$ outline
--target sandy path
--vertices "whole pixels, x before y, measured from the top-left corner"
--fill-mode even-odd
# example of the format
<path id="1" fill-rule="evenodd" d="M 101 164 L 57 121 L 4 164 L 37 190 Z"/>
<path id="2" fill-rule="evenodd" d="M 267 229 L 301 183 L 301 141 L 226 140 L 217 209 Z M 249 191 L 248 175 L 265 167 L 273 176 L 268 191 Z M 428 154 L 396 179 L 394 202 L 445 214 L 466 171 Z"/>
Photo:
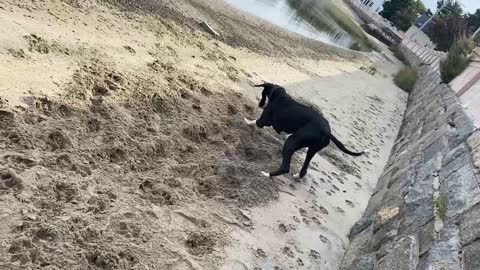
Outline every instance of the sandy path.
<path id="1" fill-rule="evenodd" d="M 338 136 L 349 147 L 357 150 L 370 148 L 371 152 L 367 157 L 353 158 L 344 156 L 333 146 L 315 157 L 306 179 L 303 183 L 296 183 L 289 177 L 276 179 L 280 192 L 279 201 L 266 207 L 252 209 L 253 231 L 248 233 L 241 231 L 232 232 L 235 241 L 229 253 L 231 260 L 224 269 L 231 269 L 229 264 L 242 262 L 249 266 L 255 265 L 263 269 L 271 269 L 275 266 L 285 269 L 300 267 L 307 269 L 336 269 L 348 243 L 347 235 L 352 225 L 361 217 L 383 167 L 383 160 L 387 159 L 396 136 L 396 130 L 402 119 L 405 96 L 392 85 L 390 77 L 385 78 L 383 74 L 370 75 L 362 70 L 349 73 L 329 76 L 285 85 L 290 92 L 301 99 L 308 100 L 321 108 Z M 332 156 L 344 160 L 354 168 L 353 173 L 350 168 L 343 168 Z M 388 63 L 379 64 L 378 69 L 387 70 Z M 259 255 L 255 248 L 262 250 Z M 302 163 L 304 155 L 299 155 Z M 301 167 L 298 163 L 296 170 Z"/>
<path id="2" fill-rule="evenodd" d="M 361 215 L 391 147 L 402 116 L 406 95 L 394 87 L 390 77 L 399 65 L 379 58 L 347 61 L 338 58 L 343 53 L 351 59 L 353 54 L 341 52 L 324 60 L 297 56 L 264 54 L 259 51 L 231 47 L 198 30 L 179 25 L 177 21 L 123 12 L 87 1 L 79 8 L 54 0 L 41 2 L 3 1 L 0 6 L 0 84 L 0 166 L 0 216 L 5 221 L 0 226 L 0 266 L 6 269 L 47 266 L 52 269 L 88 267 L 109 269 L 335 269 L 348 242 L 346 235 L 350 227 Z M 333 146 L 315 158 L 304 182 L 296 183 L 288 176 L 272 180 L 263 178 L 257 173 L 262 169 L 271 169 L 280 163 L 281 138 L 268 129 L 259 131 L 243 125 L 242 117 L 260 115 L 256 105 L 260 92 L 249 85 L 262 80 L 283 84 L 295 97 L 309 102 L 320 108 L 330 122 L 338 138 L 353 149 L 372 149 L 370 156 L 354 159 L 343 155 Z M 301 153 L 292 167 L 297 171 L 304 157 Z M 373 75 L 363 69 L 374 64 L 378 71 Z"/>

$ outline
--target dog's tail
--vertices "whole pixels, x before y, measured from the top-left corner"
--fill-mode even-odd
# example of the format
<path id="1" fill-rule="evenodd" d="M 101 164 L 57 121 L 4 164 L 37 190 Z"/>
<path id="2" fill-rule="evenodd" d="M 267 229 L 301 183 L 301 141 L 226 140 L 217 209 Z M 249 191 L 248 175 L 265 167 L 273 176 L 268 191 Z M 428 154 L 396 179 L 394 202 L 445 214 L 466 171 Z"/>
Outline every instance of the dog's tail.
<path id="1" fill-rule="evenodd" d="M 368 152 L 368 150 L 367 150 L 360 152 L 353 152 L 349 150 L 344 146 L 342 142 L 341 142 L 332 134 L 329 135 L 330 138 L 339 149 L 345 153 L 349 155 L 356 156 L 360 156 Z"/>

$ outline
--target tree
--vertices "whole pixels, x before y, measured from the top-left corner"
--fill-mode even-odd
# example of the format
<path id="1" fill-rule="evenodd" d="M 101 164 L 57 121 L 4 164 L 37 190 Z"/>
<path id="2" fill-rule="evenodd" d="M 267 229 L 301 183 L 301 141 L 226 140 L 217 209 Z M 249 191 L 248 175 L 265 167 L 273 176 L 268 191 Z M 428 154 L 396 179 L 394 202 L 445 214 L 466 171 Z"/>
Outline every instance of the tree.
<path id="1" fill-rule="evenodd" d="M 476 25 L 480 25 L 480 10 L 473 14 L 464 15 L 464 12 L 461 5 L 456 0 L 439 0 L 437 3 L 437 7 L 442 9 L 429 25 L 427 33 L 433 42 L 437 44 L 437 49 L 444 51 L 448 51 L 456 40 L 460 40 L 469 37 L 474 31 Z"/>
<path id="2" fill-rule="evenodd" d="M 477 9 L 475 13 L 471 14 L 468 14 L 468 19 L 470 28 L 470 32 L 473 33 L 478 29 L 480 28 L 480 9 Z M 477 35 L 474 39 L 477 45 L 480 45 L 480 34 L 477 34 Z"/>
<path id="3" fill-rule="evenodd" d="M 437 49 L 443 51 L 448 51 L 454 42 L 461 39 L 468 37 L 469 33 L 468 21 L 465 16 L 461 16 L 441 15 L 433 20 L 429 28 L 429 35 L 432 41 L 437 45 Z"/>
<path id="4" fill-rule="evenodd" d="M 425 6 L 421 0 L 392 0 L 388 1 L 385 1 L 383 5 L 383 11 L 381 15 L 388 20 L 389 20 L 399 28 L 405 31 L 410 27 L 417 18 L 419 14 L 423 14 L 426 10 Z"/>
<path id="5" fill-rule="evenodd" d="M 469 25 L 473 28 L 472 30 L 474 31 L 480 27 L 480 9 L 477 9 L 475 13 L 471 14 L 468 14 Z"/>
<path id="6" fill-rule="evenodd" d="M 438 1 L 437 2 L 437 7 L 439 10 L 442 6 L 446 5 L 439 13 L 439 15 L 443 15 L 460 16 L 463 14 L 463 10 L 460 4 L 460 3 L 455 0 L 440 0 Z"/>

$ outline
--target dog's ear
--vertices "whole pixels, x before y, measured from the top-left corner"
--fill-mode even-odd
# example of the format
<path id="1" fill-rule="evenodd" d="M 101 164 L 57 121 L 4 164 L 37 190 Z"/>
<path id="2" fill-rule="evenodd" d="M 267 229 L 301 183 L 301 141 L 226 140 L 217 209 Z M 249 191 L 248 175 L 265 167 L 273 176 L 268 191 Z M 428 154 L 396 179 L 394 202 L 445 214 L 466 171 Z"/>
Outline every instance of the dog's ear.
<path id="1" fill-rule="evenodd" d="M 259 103 L 259 107 L 262 108 L 265 106 L 266 100 L 270 90 L 272 84 L 268 83 L 265 82 L 265 83 L 257 85 L 254 86 L 259 87 L 263 87 L 262 96 L 262 97 Z"/>
<path id="2" fill-rule="evenodd" d="M 266 82 L 264 82 L 264 83 L 256 85 L 253 86 L 257 87 L 265 87 L 270 86 L 273 84 Z"/>
<path id="3" fill-rule="evenodd" d="M 274 84 L 266 82 L 263 83 L 258 85 L 254 85 L 257 87 L 263 87 L 262 96 L 262 98 L 259 103 L 259 107 L 262 108 L 265 106 L 266 101 L 267 97 L 270 99 L 270 95 Z"/>
<path id="4" fill-rule="evenodd" d="M 265 86 L 262 92 L 262 98 L 259 103 L 259 107 L 262 108 L 265 106 L 267 95 L 267 89 Z"/>

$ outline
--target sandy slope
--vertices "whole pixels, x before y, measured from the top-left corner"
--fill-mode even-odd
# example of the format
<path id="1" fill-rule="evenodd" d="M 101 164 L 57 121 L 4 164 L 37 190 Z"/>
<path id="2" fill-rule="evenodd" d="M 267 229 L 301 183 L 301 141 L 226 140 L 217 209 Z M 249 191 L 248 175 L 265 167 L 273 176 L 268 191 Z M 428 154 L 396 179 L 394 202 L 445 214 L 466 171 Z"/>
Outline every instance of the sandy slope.
<path id="1" fill-rule="evenodd" d="M 212 1 L 171 1 L 176 10 L 163 9 L 160 13 L 140 15 L 90 1 L 1 1 L 0 6 L 0 166 L 0 244 L 0 268 L 5 269 L 96 269 L 335 269 L 348 242 L 346 235 L 350 227 L 361 215 L 391 147 L 403 113 L 405 95 L 392 85 L 391 75 L 398 65 L 378 57 L 371 61 L 358 54 L 308 42 L 269 26 Z M 339 138 L 353 149 L 372 149 L 370 156 L 353 159 L 331 147 L 316 157 L 305 181 L 297 184 L 289 176 L 272 179 L 262 178 L 258 171 L 278 166 L 283 138 L 269 130 L 257 130 L 242 123 L 243 116 L 255 117 L 261 113 L 255 106 L 260 93 L 250 85 L 263 80 L 281 83 L 296 97 L 321 108 Z M 191 17 L 211 18 L 226 35 L 217 40 L 200 30 Z M 372 75 L 363 68 L 373 63 L 379 71 Z M 271 47 L 263 42 L 274 37 L 282 41 Z M 300 153 L 293 167 L 297 171 L 303 159 Z M 261 36 L 263 40 L 249 41 L 250 34 Z M 254 27 L 264 27 L 262 32 L 254 32 Z"/>

